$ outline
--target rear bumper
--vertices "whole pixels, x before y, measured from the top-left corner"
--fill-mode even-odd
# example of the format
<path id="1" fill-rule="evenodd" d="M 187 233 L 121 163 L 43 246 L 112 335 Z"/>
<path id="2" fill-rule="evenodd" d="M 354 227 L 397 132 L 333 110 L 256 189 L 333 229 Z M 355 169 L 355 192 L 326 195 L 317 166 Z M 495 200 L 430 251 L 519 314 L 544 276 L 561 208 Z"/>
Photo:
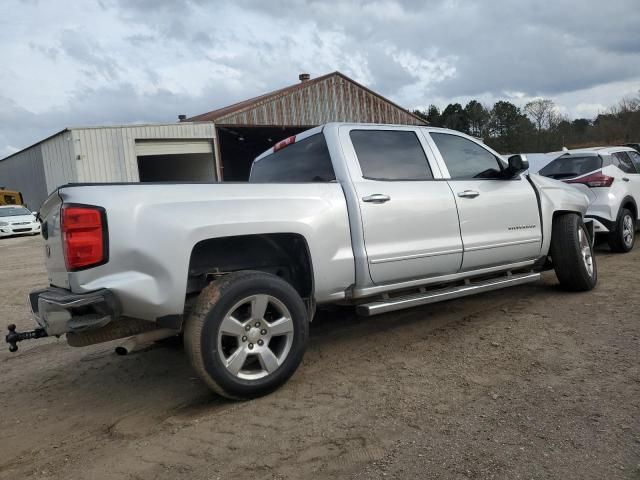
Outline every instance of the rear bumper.
<path id="1" fill-rule="evenodd" d="M 109 289 L 104 289 L 82 294 L 76 294 L 64 289 L 52 287 L 34 291 L 29 294 L 29 303 L 36 322 L 46 331 L 49 336 L 53 335 L 58 336 L 65 333 L 86 331 L 102 327 L 119 317 L 121 313 L 121 307 L 115 295 Z"/>

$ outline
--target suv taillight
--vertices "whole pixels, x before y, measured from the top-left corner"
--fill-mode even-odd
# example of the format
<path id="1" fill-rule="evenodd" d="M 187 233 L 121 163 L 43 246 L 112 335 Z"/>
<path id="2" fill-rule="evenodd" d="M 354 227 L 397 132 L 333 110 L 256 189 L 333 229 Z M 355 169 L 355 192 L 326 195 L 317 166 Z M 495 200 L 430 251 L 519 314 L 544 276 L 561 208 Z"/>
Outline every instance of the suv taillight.
<path id="1" fill-rule="evenodd" d="M 566 183 L 577 183 L 584 184 L 590 187 L 610 187 L 614 181 L 614 177 L 608 176 L 603 174 L 601 170 L 594 173 L 577 179 L 567 180 L 566 179 Z"/>
<path id="2" fill-rule="evenodd" d="M 67 271 L 75 271 L 106 263 L 107 259 L 107 232 L 106 217 L 104 209 L 98 207 L 70 205 L 63 205 L 61 211 L 61 229 L 64 255 Z"/>

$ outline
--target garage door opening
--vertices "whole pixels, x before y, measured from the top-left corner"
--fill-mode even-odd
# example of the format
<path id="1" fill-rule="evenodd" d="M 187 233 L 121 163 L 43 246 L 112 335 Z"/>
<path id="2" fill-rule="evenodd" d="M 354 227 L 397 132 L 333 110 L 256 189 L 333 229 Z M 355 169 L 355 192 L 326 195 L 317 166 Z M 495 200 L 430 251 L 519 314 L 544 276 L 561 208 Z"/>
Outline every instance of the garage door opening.
<path id="1" fill-rule="evenodd" d="M 224 181 L 248 181 L 251 166 L 255 158 L 279 141 L 313 127 L 313 126 L 305 127 L 218 127 L 217 131 L 223 176 Z"/>
<path id="2" fill-rule="evenodd" d="M 211 140 L 142 140 L 136 140 L 136 149 L 139 178 L 140 182 L 179 182 L 216 181 L 216 171 Z"/>
<path id="3" fill-rule="evenodd" d="M 159 155 L 137 156 L 140 182 L 170 182 L 215 181 L 215 175 L 212 154 L 171 154 L 167 155 Z"/>

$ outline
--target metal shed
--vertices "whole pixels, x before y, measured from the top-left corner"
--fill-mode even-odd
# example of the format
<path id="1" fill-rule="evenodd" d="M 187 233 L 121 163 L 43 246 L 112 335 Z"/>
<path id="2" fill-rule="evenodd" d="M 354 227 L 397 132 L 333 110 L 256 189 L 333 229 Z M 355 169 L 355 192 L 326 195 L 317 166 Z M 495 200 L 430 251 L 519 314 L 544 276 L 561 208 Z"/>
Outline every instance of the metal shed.
<path id="1" fill-rule="evenodd" d="M 21 191 L 28 206 L 37 209 L 51 192 L 65 183 L 193 181 L 247 181 L 253 159 L 280 140 L 321 124 L 334 121 L 419 125 L 426 123 L 420 118 L 337 71 L 314 79 L 307 74 L 300 74 L 299 83 L 241 102 L 187 119 L 183 114 L 177 124 L 133 125 L 67 128 L 19 152 L 0 160 L 0 186 Z"/>
<path id="2" fill-rule="evenodd" d="M 279 140 L 324 123 L 336 121 L 393 124 L 424 125 L 424 120 L 338 71 L 312 79 L 308 74 L 301 74 L 297 84 L 222 108 L 189 118 L 181 117 L 181 122 L 206 121 L 214 122 L 216 127 L 216 156 L 222 179 L 229 181 L 247 180 L 252 160 Z"/>
<path id="3" fill-rule="evenodd" d="M 61 185 L 68 183 L 163 181 L 213 181 L 218 179 L 214 154 L 215 128 L 210 121 L 189 123 L 67 128 L 21 151 L 0 160 L 0 185 L 22 192 L 26 204 L 33 209 L 38 208 L 51 192 Z"/>

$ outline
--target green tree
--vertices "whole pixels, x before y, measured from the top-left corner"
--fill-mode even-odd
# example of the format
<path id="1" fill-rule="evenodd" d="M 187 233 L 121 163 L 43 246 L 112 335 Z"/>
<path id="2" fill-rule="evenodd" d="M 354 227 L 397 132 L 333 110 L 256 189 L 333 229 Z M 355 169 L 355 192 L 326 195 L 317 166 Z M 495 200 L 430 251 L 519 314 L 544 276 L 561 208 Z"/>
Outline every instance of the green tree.
<path id="1" fill-rule="evenodd" d="M 437 106 L 431 104 L 428 109 L 426 116 L 427 120 L 431 126 L 440 127 L 442 126 L 442 121 L 441 114 Z"/>
<path id="2" fill-rule="evenodd" d="M 465 111 L 459 103 L 450 104 L 443 110 L 441 115 L 442 121 L 442 126 L 465 133 L 469 133 L 469 121 Z"/>
<path id="3" fill-rule="evenodd" d="M 483 138 L 488 134 L 490 115 L 489 110 L 476 100 L 470 100 L 464 108 L 464 111 L 468 121 L 469 127 L 469 133 L 474 136 L 481 138 Z"/>
<path id="4" fill-rule="evenodd" d="M 527 151 L 530 147 L 528 140 L 534 131 L 533 125 L 517 106 L 507 101 L 498 101 L 494 105 L 491 111 L 490 126 L 490 135 L 486 143 L 502 153 L 516 153 Z"/>

